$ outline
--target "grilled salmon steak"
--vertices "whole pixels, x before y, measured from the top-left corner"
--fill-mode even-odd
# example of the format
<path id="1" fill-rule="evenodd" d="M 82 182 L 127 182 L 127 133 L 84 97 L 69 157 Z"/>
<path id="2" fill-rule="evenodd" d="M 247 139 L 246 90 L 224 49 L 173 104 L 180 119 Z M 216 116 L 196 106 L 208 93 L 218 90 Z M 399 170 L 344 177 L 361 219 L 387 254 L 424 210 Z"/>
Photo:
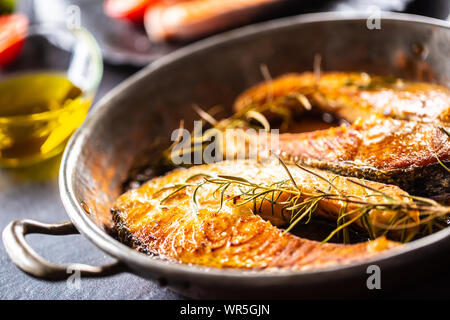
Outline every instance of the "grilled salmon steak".
<path id="1" fill-rule="evenodd" d="M 303 201 L 310 201 L 317 195 L 314 214 L 331 219 L 353 220 L 363 228 L 370 224 L 373 232 L 377 232 L 379 226 L 389 223 L 395 218 L 395 212 L 369 206 L 375 203 L 386 204 L 393 199 L 414 206 L 408 194 L 395 186 L 349 178 L 314 169 L 310 170 L 290 165 L 285 167 L 277 162 L 262 163 L 246 160 L 235 160 L 174 170 L 165 176 L 154 178 L 139 188 L 130 190 L 117 199 L 112 210 L 119 237 L 122 241 L 141 251 L 182 262 L 213 267 L 228 268 L 232 267 L 261 269 L 276 268 L 310 269 L 355 262 L 372 257 L 399 244 L 380 236 L 372 241 L 355 244 L 321 243 L 301 238 L 276 228 L 290 223 L 294 212 L 287 208 L 287 203 L 298 204 Z M 256 184 L 257 188 L 252 191 L 254 195 L 274 186 L 283 189 L 251 198 L 250 188 Z M 411 222 L 419 219 L 417 211 L 412 209 L 406 213 Z M 299 196 L 295 199 L 290 193 L 293 189 Z M 343 201 L 347 196 L 355 201 Z M 329 197 L 319 198 L 327 193 Z"/>
<path id="2" fill-rule="evenodd" d="M 448 199 L 450 195 L 450 174 L 442 164 L 448 167 L 450 163 L 450 139 L 448 135 L 450 124 L 450 88 L 428 83 L 406 81 L 392 77 L 372 76 L 365 73 L 330 72 L 317 77 L 311 72 L 300 74 L 289 74 L 251 88 L 237 98 L 234 107 L 236 111 L 242 113 L 248 110 L 260 110 L 269 118 L 274 116 L 279 110 L 288 109 L 300 113 L 312 107 L 324 112 L 329 112 L 353 125 L 300 134 L 281 134 L 279 147 L 276 151 L 285 159 L 294 159 L 308 165 L 329 170 L 344 175 L 367 178 L 376 181 L 395 184 L 409 192 L 419 195 Z M 266 144 L 260 138 L 258 143 Z"/>
<path id="3" fill-rule="evenodd" d="M 438 126 L 421 122 L 378 118 L 374 116 L 364 121 L 359 120 L 349 126 L 343 125 L 324 130 L 320 130 L 304 133 L 286 133 L 278 135 L 259 134 L 253 131 L 232 130 L 224 132 L 222 145 L 226 159 L 243 158 L 238 154 L 242 151 L 247 156 L 256 154 L 261 158 L 269 156 L 271 151 L 277 154 L 286 161 L 294 161 L 309 166 L 329 170 L 338 174 L 367 179 L 380 182 L 394 184 L 415 195 L 450 197 L 450 175 L 443 165 L 450 166 L 450 137 Z"/>
<path id="4" fill-rule="evenodd" d="M 268 82 L 252 87 L 239 96 L 236 101 L 234 107 L 236 111 L 241 112 L 246 109 L 253 108 L 267 104 L 292 107 L 299 111 L 304 107 L 302 97 L 308 99 L 309 103 L 323 111 L 329 112 L 349 122 L 353 122 L 359 119 L 367 119 L 374 115 L 391 118 L 424 122 L 443 123 L 450 122 L 450 88 L 434 84 L 419 82 L 411 82 L 391 77 L 371 76 L 365 73 L 353 73 L 335 72 L 325 73 L 318 77 L 313 73 L 307 72 L 300 74 L 288 74 Z"/>

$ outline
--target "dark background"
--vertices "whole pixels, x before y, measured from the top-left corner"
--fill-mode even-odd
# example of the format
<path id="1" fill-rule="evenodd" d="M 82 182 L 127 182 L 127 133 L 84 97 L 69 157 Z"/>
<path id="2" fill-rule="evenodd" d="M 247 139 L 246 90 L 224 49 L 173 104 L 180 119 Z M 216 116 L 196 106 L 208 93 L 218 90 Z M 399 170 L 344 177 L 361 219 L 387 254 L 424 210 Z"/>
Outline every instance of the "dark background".
<path id="1" fill-rule="evenodd" d="M 17 269 L 7 256 L 4 247 L 0 244 L 0 299 L 178 299 L 183 298 L 175 293 L 154 283 L 130 274 L 123 274 L 101 279 L 82 279 L 81 288 L 77 290 L 68 288 L 65 282 L 49 282 L 32 278 Z M 29 218 L 44 222 L 63 222 L 68 220 L 59 197 L 57 174 L 60 157 L 24 170 L 8 170 L 0 169 L 0 231 L 13 219 Z M 57 263 L 86 263 L 96 265 L 112 262 L 111 258 L 97 248 L 86 239 L 79 235 L 56 237 L 37 235 L 31 235 L 27 238 L 44 258 Z M 395 291 L 381 292 L 383 297 L 398 298 L 449 298 L 450 280 L 450 258 L 443 256 L 441 264 L 442 272 L 428 275 L 414 283 L 409 283 Z M 391 10 L 419 14 L 446 20 L 450 13 L 450 0 L 420 0 L 418 1 L 403 1 L 406 5 L 400 10 L 391 6 L 398 1 L 377 1 L 377 5 L 384 4 Z M 96 101 L 120 82 L 139 70 L 139 68 L 127 65 L 112 65 L 105 62 L 104 76 L 97 95 Z M 363 10 L 374 1 L 328 1 L 308 2 L 309 6 L 300 8 L 298 12 L 330 11 L 335 10 Z M 19 10 L 29 12 L 29 1 L 22 1 Z"/>

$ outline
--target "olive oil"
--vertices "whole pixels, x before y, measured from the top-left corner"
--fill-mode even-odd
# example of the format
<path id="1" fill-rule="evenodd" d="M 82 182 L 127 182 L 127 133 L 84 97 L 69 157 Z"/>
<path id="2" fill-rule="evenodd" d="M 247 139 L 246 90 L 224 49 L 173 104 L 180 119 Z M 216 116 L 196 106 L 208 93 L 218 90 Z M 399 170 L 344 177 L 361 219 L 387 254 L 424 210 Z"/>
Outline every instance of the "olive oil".
<path id="1" fill-rule="evenodd" d="M 55 155 L 62 151 L 68 139 L 73 132 L 84 120 L 92 100 L 83 94 L 82 90 L 76 86 L 62 73 L 45 73 L 29 73 L 10 77 L 0 82 L 0 165 L 8 167 L 15 167 L 32 164 Z"/>

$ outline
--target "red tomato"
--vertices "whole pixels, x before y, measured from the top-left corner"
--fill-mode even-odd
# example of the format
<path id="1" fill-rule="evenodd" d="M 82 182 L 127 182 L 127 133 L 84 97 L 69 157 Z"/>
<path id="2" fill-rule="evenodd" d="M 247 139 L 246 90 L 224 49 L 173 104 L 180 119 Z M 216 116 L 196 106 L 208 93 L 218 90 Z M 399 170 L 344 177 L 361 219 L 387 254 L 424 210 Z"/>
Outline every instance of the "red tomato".
<path id="1" fill-rule="evenodd" d="M 22 14 L 12 14 L 10 15 L 6 15 L 0 16 L 0 67 L 5 65 L 11 62 L 19 55 L 22 48 L 27 31 L 28 27 L 28 20 L 26 16 Z"/>
<path id="2" fill-rule="evenodd" d="M 104 10 L 107 15 L 113 18 L 122 19 L 134 22 L 135 23 L 142 23 L 145 11 L 147 7 L 160 1 L 161 0 L 106 0 L 104 4 Z"/>

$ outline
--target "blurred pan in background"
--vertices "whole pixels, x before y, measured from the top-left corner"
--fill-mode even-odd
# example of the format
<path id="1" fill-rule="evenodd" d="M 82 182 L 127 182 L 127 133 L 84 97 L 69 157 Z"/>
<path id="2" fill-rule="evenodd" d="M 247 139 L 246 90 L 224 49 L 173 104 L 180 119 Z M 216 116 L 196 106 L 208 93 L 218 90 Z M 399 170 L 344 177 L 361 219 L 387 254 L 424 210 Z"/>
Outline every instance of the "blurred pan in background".
<path id="1" fill-rule="evenodd" d="M 420 14 L 423 9 L 429 15 L 444 19 L 448 14 L 448 3 L 439 0 L 425 5 L 421 1 L 405 0 L 388 1 L 384 0 L 367 1 L 363 0 L 301 0 L 238 0 L 245 8 L 241 11 L 238 6 L 229 1 L 207 0 L 193 0 L 189 6 L 182 9 L 178 6 L 169 8 L 159 5 L 146 16 L 146 25 L 133 23 L 108 17 L 104 12 L 104 0 L 56 0 L 52 1 L 40 0 L 22 0 L 20 6 L 23 10 L 28 11 L 32 8 L 30 14 L 38 21 L 59 21 L 65 23 L 70 22 L 79 9 L 81 25 L 92 33 L 101 47 L 105 61 L 114 64 L 126 64 L 141 67 L 193 41 L 212 34 L 247 24 L 305 13 L 324 11 L 367 11 L 369 7 L 375 5 L 382 10 L 391 11 L 407 11 Z M 215 3 L 223 3 L 222 12 Z M 184 9 L 191 11 L 190 16 L 186 17 Z M 168 2 L 179 4 L 180 0 Z"/>

